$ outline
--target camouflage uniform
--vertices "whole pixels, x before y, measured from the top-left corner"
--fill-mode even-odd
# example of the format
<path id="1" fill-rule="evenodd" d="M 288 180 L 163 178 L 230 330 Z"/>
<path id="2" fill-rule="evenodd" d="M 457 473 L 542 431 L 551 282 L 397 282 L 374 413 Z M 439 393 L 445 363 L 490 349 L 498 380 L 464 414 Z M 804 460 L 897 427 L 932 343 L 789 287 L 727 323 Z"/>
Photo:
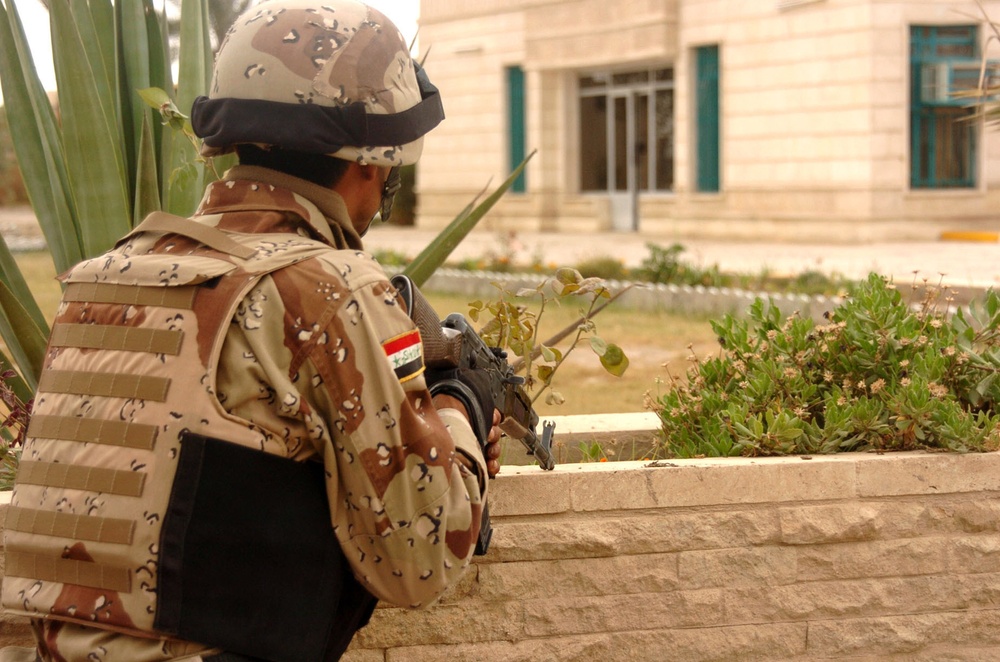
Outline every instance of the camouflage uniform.
<path id="1" fill-rule="evenodd" d="M 425 384 L 415 328 L 377 262 L 364 251 L 339 196 L 332 191 L 264 168 L 238 166 L 209 188 L 194 219 L 257 251 L 251 259 L 225 258 L 241 269 L 256 261 L 287 260 L 283 253 L 300 251 L 300 261 L 253 280 L 230 323 L 218 325 L 224 330 L 214 390 L 228 417 L 246 428 L 238 442 L 278 456 L 323 463 L 334 532 L 357 580 L 378 599 L 409 608 L 429 605 L 466 570 L 475 546 L 486 489 L 486 472 L 480 448 L 465 417 L 455 410 L 434 410 Z M 114 623 L 131 622 L 134 627 L 104 626 L 98 606 L 86 614 L 63 611 L 58 619 L 33 620 L 43 660 L 148 661 L 197 659 L 215 652 L 201 645 L 167 638 L 143 625 L 156 606 L 155 582 L 142 604 L 124 597 L 106 610 L 125 610 Z M 100 273 L 128 273 L 130 255 L 160 260 L 164 279 L 193 265 L 210 275 L 205 257 L 220 258 L 220 254 L 182 236 L 142 231 L 124 241 L 106 255 L 76 267 L 66 278 L 83 282 Z M 13 506 L 101 514 L 103 494 L 63 488 L 57 507 L 50 488 L 18 485 Z M 25 596 L 36 588 L 10 576 L 4 581 L 4 605 L 30 615 L 32 610 Z M 86 360 L 87 349 L 50 348 L 45 370 Z M 55 324 L 72 323 L 89 314 L 87 306 L 62 304 Z M 85 403 L 42 398 L 35 415 L 68 406 L 80 413 Z M 53 443 L 30 433 L 24 457 L 35 458 Z M 141 306 L 125 306 L 116 324 L 140 324 Z M 24 550 L 46 536 L 36 530 L 13 546 Z M 195 352 L 204 360 L 212 339 L 199 337 Z M 122 460 L 122 453 L 86 456 L 106 459 L 109 467 Z M 122 408 L 145 406 L 141 400 L 129 400 Z M 62 558 L 75 558 L 68 546 Z M 206 370 L 205 362 L 191 369 Z"/>
<path id="2" fill-rule="evenodd" d="M 160 626 L 172 604 L 170 572 L 186 567 L 168 545 L 175 500 L 194 433 L 217 438 L 255 459 L 231 465 L 240 473 L 264 458 L 292 458 L 282 466 L 324 469 L 315 480 L 321 526 L 300 528 L 323 531 L 361 586 L 376 598 L 407 607 L 427 606 L 469 567 L 485 501 L 486 471 L 478 441 L 462 413 L 434 409 L 426 386 L 418 332 L 378 264 L 364 251 L 343 199 L 332 190 L 266 169 L 239 166 L 209 188 L 194 220 L 149 221 L 103 256 L 84 262 L 62 277 L 68 286 L 53 329 L 7 523 L 4 608 L 32 617 L 42 659 L 138 662 L 197 658 L 215 651 L 164 633 L 190 631 Z M 193 104 L 191 121 L 207 155 L 226 153 L 240 143 L 328 156 L 390 169 L 381 197 L 387 212 L 401 166 L 418 160 L 424 134 L 444 118 L 438 92 L 411 58 L 401 34 L 382 14 L 354 0 L 278 0 L 253 7 L 229 31 L 218 55 L 211 91 Z M 277 535 L 281 554 L 236 547 L 233 555 L 285 559 L 289 546 Z"/>

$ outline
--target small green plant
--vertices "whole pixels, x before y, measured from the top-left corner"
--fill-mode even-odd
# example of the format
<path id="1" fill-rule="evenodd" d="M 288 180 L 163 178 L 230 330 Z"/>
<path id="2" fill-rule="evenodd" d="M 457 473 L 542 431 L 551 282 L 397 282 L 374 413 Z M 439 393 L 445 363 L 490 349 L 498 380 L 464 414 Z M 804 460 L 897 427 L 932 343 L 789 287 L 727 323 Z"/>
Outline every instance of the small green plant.
<path id="1" fill-rule="evenodd" d="M 671 376 L 672 388 L 652 403 L 662 421 L 666 454 L 679 457 L 938 449 L 962 452 L 1000 449 L 1000 296 L 989 290 L 983 302 L 949 316 L 943 311 L 942 288 L 925 285 L 919 302 L 910 306 L 892 284 L 874 273 L 819 325 L 795 315 L 782 319 L 780 311 L 757 298 L 744 321 L 728 316 L 711 324 L 723 349 L 717 358 L 693 358 L 686 383 Z"/>
<path id="2" fill-rule="evenodd" d="M 652 243 L 647 243 L 646 246 L 650 253 L 643 261 L 635 274 L 650 282 L 667 284 L 673 282 L 677 279 L 682 268 L 679 256 L 684 250 L 681 244 L 675 243 L 666 248 Z"/>
<path id="3" fill-rule="evenodd" d="M 635 271 L 634 276 L 641 280 L 654 283 L 712 286 L 719 286 L 727 284 L 717 265 L 706 268 L 695 267 L 681 260 L 680 255 L 685 249 L 681 244 L 675 243 L 666 248 L 652 243 L 646 243 L 649 254 Z"/>
<path id="4" fill-rule="evenodd" d="M 12 488 L 21 449 L 28 423 L 32 402 L 23 402 L 20 397 L 8 383 L 14 378 L 15 374 L 14 370 L 6 370 L 0 376 L 0 414 L 3 418 L 0 422 L 0 490 L 8 490 Z"/>
<path id="5" fill-rule="evenodd" d="M 590 442 L 580 442 L 579 447 L 581 458 L 581 462 L 605 462 L 609 461 L 608 456 L 600 443 L 596 441 Z"/>

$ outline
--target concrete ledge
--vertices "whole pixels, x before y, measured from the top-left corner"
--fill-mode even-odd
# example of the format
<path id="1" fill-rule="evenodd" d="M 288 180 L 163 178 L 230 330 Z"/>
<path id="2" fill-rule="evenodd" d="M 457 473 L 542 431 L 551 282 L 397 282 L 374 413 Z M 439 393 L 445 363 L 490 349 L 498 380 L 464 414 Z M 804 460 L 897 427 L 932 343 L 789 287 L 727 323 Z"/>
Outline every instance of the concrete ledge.
<path id="1" fill-rule="evenodd" d="M 579 444 L 598 443 L 609 456 L 630 459 L 656 456 L 654 452 L 659 443 L 661 426 L 659 418 L 652 412 L 556 416 L 546 417 L 542 420 L 555 424 L 553 450 L 557 463 L 573 463 L 585 460 Z M 504 439 L 502 443 L 505 451 L 501 459 L 505 465 L 534 465 L 534 458 L 526 454 L 521 442 Z"/>

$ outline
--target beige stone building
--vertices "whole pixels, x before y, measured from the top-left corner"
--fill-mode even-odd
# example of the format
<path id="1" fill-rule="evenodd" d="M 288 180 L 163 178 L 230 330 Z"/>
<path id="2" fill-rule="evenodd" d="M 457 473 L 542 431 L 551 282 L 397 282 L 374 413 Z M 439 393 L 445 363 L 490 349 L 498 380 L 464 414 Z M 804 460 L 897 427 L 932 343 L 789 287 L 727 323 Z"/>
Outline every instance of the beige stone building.
<path id="1" fill-rule="evenodd" d="M 844 242 L 936 238 L 945 230 L 1000 232 L 1000 132 L 975 120 L 950 91 L 978 85 L 982 57 L 1000 59 L 1000 43 L 984 25 L 975 0 L 456 0 L 421 0 L 420 41 L 430 75 L 443 93 L 447 119 L 428 139 L 418 172 L 418 226 L 441 228 L 489 181 L 496 186 L 525 154 L 537 150 L 523 178 L 484 223 L 494 229 L 557 231 L 615 230 L 670 237 L 780 238 L 792 241 L 831 240 Z M 987 0 L 984 7 L 992 17 L 1000 18 L 1000 0 Z"/>

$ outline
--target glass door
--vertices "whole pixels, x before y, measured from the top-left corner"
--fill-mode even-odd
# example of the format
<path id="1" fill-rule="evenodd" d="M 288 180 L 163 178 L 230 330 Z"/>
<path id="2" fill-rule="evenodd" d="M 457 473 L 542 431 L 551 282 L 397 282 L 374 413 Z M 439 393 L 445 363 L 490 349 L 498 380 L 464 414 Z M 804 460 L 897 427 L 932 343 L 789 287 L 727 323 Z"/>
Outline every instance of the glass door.
<path id="1" fill-rule="evenodd" d="M 638 229 L 638 192 L 649 190 L 648 139 L 650 132 L 649 94 L 642 92 L 628 92 L 613 96 L 612 112 L 609 117 L 609 135 L 614 137 L 609 146 L 609 162 L 614 164 L 613 179 L 609 186 L 611 194 L 612 228 L 617 231 L 634 231 Z"/>

